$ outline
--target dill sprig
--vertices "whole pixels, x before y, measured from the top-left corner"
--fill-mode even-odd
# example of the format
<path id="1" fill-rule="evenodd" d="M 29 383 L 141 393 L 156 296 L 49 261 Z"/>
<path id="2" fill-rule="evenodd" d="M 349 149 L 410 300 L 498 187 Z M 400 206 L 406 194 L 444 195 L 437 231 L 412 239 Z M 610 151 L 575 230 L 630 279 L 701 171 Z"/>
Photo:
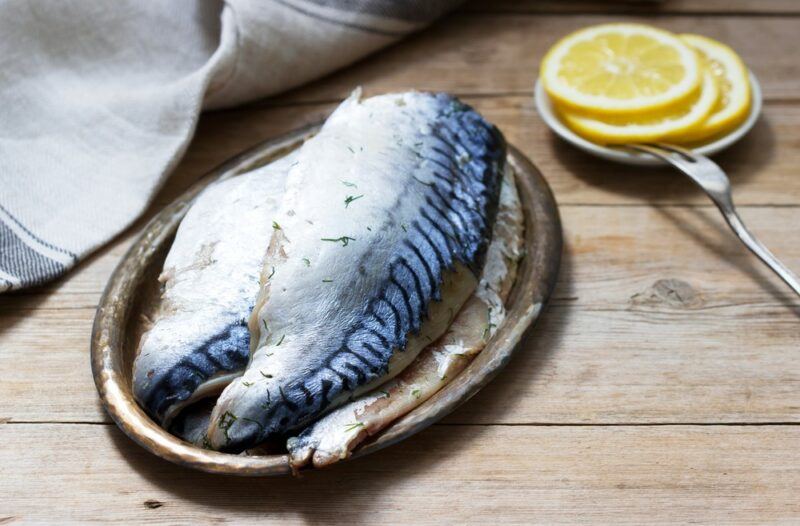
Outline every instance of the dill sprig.
<path id="1" fill-rule="evenodd" d="M 350 203 L 354 201 L 363 197 L 363 193 L 362 195 L 358 195 L 356 196 L 350 195 L 346 196 L 345 201 L 344 199 L 345 207 L 348 208 Z"/>
<path id="2" fill-rule="evenodd" d="M 356 429 L 361 428 L 365 426 L 365 424 L 361 422 L 357 422 L 346 425 L 345 432 L 350 432 Z"/>
<path id="3" fill-rule="evenodd" d="M 227 442 L 230 442 L 230 438 L 228 432 L 232 425 L 238 420 L 237 416 L 229 411 L 227 411 L 221 415 L 218 421 L 218 427 L 222 430 Z"/>
<path id="4" fill-rule="evenodd" d="M 348 245 L 350 241 L 355 241 L 356 239 L 352 237 L 346 236 L 342 236 L 338 238 L 321 238 L 322 241 L 333 242 L 341 242 L 343 247 L 349 246 Z"/>

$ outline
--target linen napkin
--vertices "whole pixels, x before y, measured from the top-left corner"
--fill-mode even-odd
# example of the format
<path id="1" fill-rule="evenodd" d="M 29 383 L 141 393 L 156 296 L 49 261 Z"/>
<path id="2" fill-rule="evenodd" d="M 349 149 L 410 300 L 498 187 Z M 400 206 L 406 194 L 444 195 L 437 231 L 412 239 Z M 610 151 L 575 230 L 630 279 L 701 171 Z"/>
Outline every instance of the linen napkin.
<path id="1" fill-rule="evenodd" d="M 107 3 L 86 0 L 8 0 L 0 2 L 0 292 L 37 285 L 63 274 L 79 260 L 124 230 L 141 214 L 186 149 L 202 110 L 228 107 L 294 87 L 343 66 L 422 27 L 459 2 L 459 0 L 122 0 Z"/>

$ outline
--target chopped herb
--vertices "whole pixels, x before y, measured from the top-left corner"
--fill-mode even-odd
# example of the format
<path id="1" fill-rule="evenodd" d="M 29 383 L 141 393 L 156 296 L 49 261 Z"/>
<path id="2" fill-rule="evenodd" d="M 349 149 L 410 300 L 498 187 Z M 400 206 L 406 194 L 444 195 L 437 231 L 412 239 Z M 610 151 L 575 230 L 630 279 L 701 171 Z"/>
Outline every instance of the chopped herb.
<path id="1" fill-rule="evenodd" d="M 224 435 L 225 435 L 226 441 L 230 442 L 230 438 L 228 432 L 231 427 L 235 422 L 238 418 L 236 415 L 228 411 L 227 411 L 221 415 L 218 421 L 218 427 L 222 430 Z"/>
<path id="2" fill-rule="evenodd" d="M 383 390 L 379 391 L 386 397 L 390 397 L 390 393 L 387 391 Z"/>
<path id="3" fill-rule="evenodd" d="M 361 428 L 365 426 L 365 424 L 361 422 L 357 422 L 350 424 L 346 425 L 345 432 L 350 432 L 356 429 Z"/>
<path id="4" fill-rule="evenodd" d="M 202 448 L 205 449 L 209 450 L 213 449 L 213 447 L 209 439 L 207 434 L 204 434 L 202 440 Z"/>
<path id="5" fill-rule="evenodd" d="M 249 387 L 253 385 L 253 384 L 254 383 L 250 382 L 243 381 L 242 383 L 245 387 Z"/>
<path id="6" fill-rule="evenodd" d="M 272 224 L 272 228 L 276 230 L 280 230 L 282 229 L 280 225 L 277 222 L 273 221 Z"/>
<path id="7" fill-rule="evenodd" d="M 278 342 L 277 341 L 276 346 L 280 346 L 284 340 L 285 336 L 285 335 L 286 334 L 282 335 Z"/>
<path id="8" fill-rule="evenodd" d="M 335 242 L 341 242 L 343 247 L 346 247 L 349 243 L 350 241 L 354 241 L 357 239 L 347 236 L 342 236 L 338 238 L 321 238 L 322 241 Z"/>
<path id="9" fill-rule="evenodd" d="M 367 226 L 366 229 L 371 232 L 372 231 L 371 227 Z"/>
<path id="10" fill-rule="evenodd" d="M 267 280 L 271 279 L 274 276 L 275 272 L 275 268 L 273 265 L 271 268 L 271 272 L 267 278 Z"/>
<path id="11" fill-rule="evenodd" d="M 420 148 L 419 147 L 423 146 L 423 142 L 416 142 L 415 144 L 414 142 L 414 147 Z"/>
<path id="12" fill-rule="evenodd" d="M 344 203 L 345 203 L 345 207 L 348 208 L 350 203 L 354 201 L 363 197 L 363 193 L 362 195 L 355 196 L 349 195 L 345 198 Z"/>
<path id="13" fill-rule="evenodd" d="M 347 146 L 347 147 L 350 151 L 351 153 L 355 153 L 354 149 L 350 146 Z"/>
<path id="14" fill-rule="evenodd" d="M 262 319 L 262 323 L 265 331 L 269 332 L 269 329 L 266 320 Z"/>
<path id="15" fill-rule="evenodd" d="M 401 225 L 400 225 L 403 231 L 406 232 L 408 231 L 406 225 L 401 223 Z"/>
<path id="16" fill-rule="evenodd" d="M 333 279 L 327 278 L 322 280 L 323 283 L 332 283 L 333 281 Z"/>
<path id="17" fill-rule="evenodd" d="M 342 184 L 348 187 L 357 188 L 357 184 L 347 181 L 341 180 Z"/>
<path id="18" fill-rule="evenodd" d="M 263 371 L 259 371 L 262 376 L 269 379 L 273 378 L 274 377 L 270 374 L 264 373 Z"/>
<path id="19" fill-rule="evenodd" d="M 413 389 L 410 394 L 416 398 L 420 398 L 420 393 L 421 395 L 420 389 Z"/>
<path id="20" fill-rule="evenodd" d="M 491 330 L 491 329 L 496 327 L 496 324 L 492 323 L 488 323 L 483 333 L 483 340 L 487 339 L 490 334 Z"/>
<path id="21" fill-rule="evenodd" d="M 311 263 L 309 259 L 307 258 L 302 258 L 303 261 L 307 267 L 310 267 L 311 265 Z"/>

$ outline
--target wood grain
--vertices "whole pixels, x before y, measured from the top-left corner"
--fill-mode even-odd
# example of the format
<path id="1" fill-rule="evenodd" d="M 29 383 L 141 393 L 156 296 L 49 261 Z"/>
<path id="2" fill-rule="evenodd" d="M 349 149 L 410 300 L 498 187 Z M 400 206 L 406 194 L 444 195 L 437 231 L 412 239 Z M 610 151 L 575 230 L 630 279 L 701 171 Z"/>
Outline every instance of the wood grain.
<path id="1" fill-rule="evenodd" d="M 742 422 L 800 421 L 800 369 L 789 364 L 787 353 L 800 337 L 799 311 L 788 292 L 740 246 L 723 225 L 716 211 L 709 208 L 566 206 L 561 209 L 565 235 L 565 256 L 554 302 L 523 352 L 479 395 L 449 418 L 450 423 L 514 423 L 547 422 L 565 423 Z M 88 364 L 88 336 L 94 314 L 93 305 L 69 307 L 67 294 L 53 293 L 32 311 L 8 312 L 0 319 L 0 378 L 4 378 L 0 400 L 0 418 L 27 421 L 108 421 L 99 407 Z M 800 246 L 785 229 L 800 222 L 799 208 L 755 208 L 742 210 L 745 221 L 791 268 L 800 268 Z M 92 278 L 82 277 L 86 267 L 69 279 L 105 283 L 118 256 L 116 247 L 97 261 L 109 260 Z M 100 292 L 82 295 L 90 304 L 96 302 Z M 59 385 L 59 395 L 36 386 Z"/>
<path id="2" fill-rule="evenodd" d="M 650 23 L 675 32 L 701 33 L 729 44 L 738 52 L 760 80 L 766 100 L 797 100 L 800 95 L 800 64 L 791 50 L 797 43 L 797 19 L 790 17 L 760 17 L 720 16 L 716 17 L 600 15 L 550 16 L 510 14 L 463 14 L 455 13 L 408 40 L 378 53 L 369 59 L 309 85 L 263 103 L 277 105 L 340 100 L 359 84 L 372 93 L 409 89 L 452 91 L 459 95 L 530 94 L 538 72 L 539 60 L 550 46 L 567 33 L 591 24 L 625 21 Z"/>
<path id="3" fill-rule="evenodd" d="M 657 14 L 686 14 L 719 15 L 732 13 L 742 15 L 773 15 L 800 14 L 800 3 L 794 0 L 632 0 L 473 0 L 466 3 L 463 10 L 472 13 L 526 13 L 559 15 L 597 13 L 614 13 L 627 14 L 632 13 L 652 15 Z"/>
<path id="4" fill-rule="evenodd" d="M 526 427 L 436 426 L 396 446 L 330 470 L 306 474 L 301 480 L 220 478 L 180 468 L 149 456 L 112 426 L 14 425 L 0 426 L 0 464 L 5 469 L 0 482 L 0 521 L 55 523 L 92 521 L 161 524 L 272 522 L 280 524 L 488 524 L 542 524 L 607 523 L 622 524 L 702 522 L 713 515 L 726 523 L 792 522 L 800 513 L 796 490 L 800 483 L 800 426 L 637 427 Z"/>

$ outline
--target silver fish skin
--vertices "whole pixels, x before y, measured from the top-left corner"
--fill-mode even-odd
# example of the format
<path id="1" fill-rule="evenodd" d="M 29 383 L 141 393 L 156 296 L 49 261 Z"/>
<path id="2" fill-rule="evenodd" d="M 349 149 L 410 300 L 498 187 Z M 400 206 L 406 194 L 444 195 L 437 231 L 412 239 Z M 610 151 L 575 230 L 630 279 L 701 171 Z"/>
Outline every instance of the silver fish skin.
<path id="1" fill-rule="evenodd" d="M 304 144 L 290 173 L 262 275 L 271 278 L 263 286 L 250 320 L 252 356 L 246 372 L 223 391 L 212 415 L 206 442 L 216 450 L 239 452 L 304 425 L 338 405 L 396 375 L 428 344 L 438 338 L 477 285 L 497 208 L 505 159 L 505 142 L 500 132 L 473 110 L 450 95 L 410 92 L 362 99 L 357 92 L 339 106 L 317 135 Z"/>
<path id="2" fill-rule="evenodd" d="M 150 329 L 142 336 L 134 363 L 133 388 L 135 398 L 151 417 L 166 427 L 181 408 L 199 398 L 219 393 L 229 381 L 243 372 L 249 358 L 250 337 L 247 321 L 260 289 L 260 276 L 272 231 L 272 221 L 283 194 L 288 166 L 294 161 L 293 155 L 251 172 L 211 185 L 199 195 L 180 224 L 159 278 L 163 288 L 160 308 L 152 320 Z"/>

